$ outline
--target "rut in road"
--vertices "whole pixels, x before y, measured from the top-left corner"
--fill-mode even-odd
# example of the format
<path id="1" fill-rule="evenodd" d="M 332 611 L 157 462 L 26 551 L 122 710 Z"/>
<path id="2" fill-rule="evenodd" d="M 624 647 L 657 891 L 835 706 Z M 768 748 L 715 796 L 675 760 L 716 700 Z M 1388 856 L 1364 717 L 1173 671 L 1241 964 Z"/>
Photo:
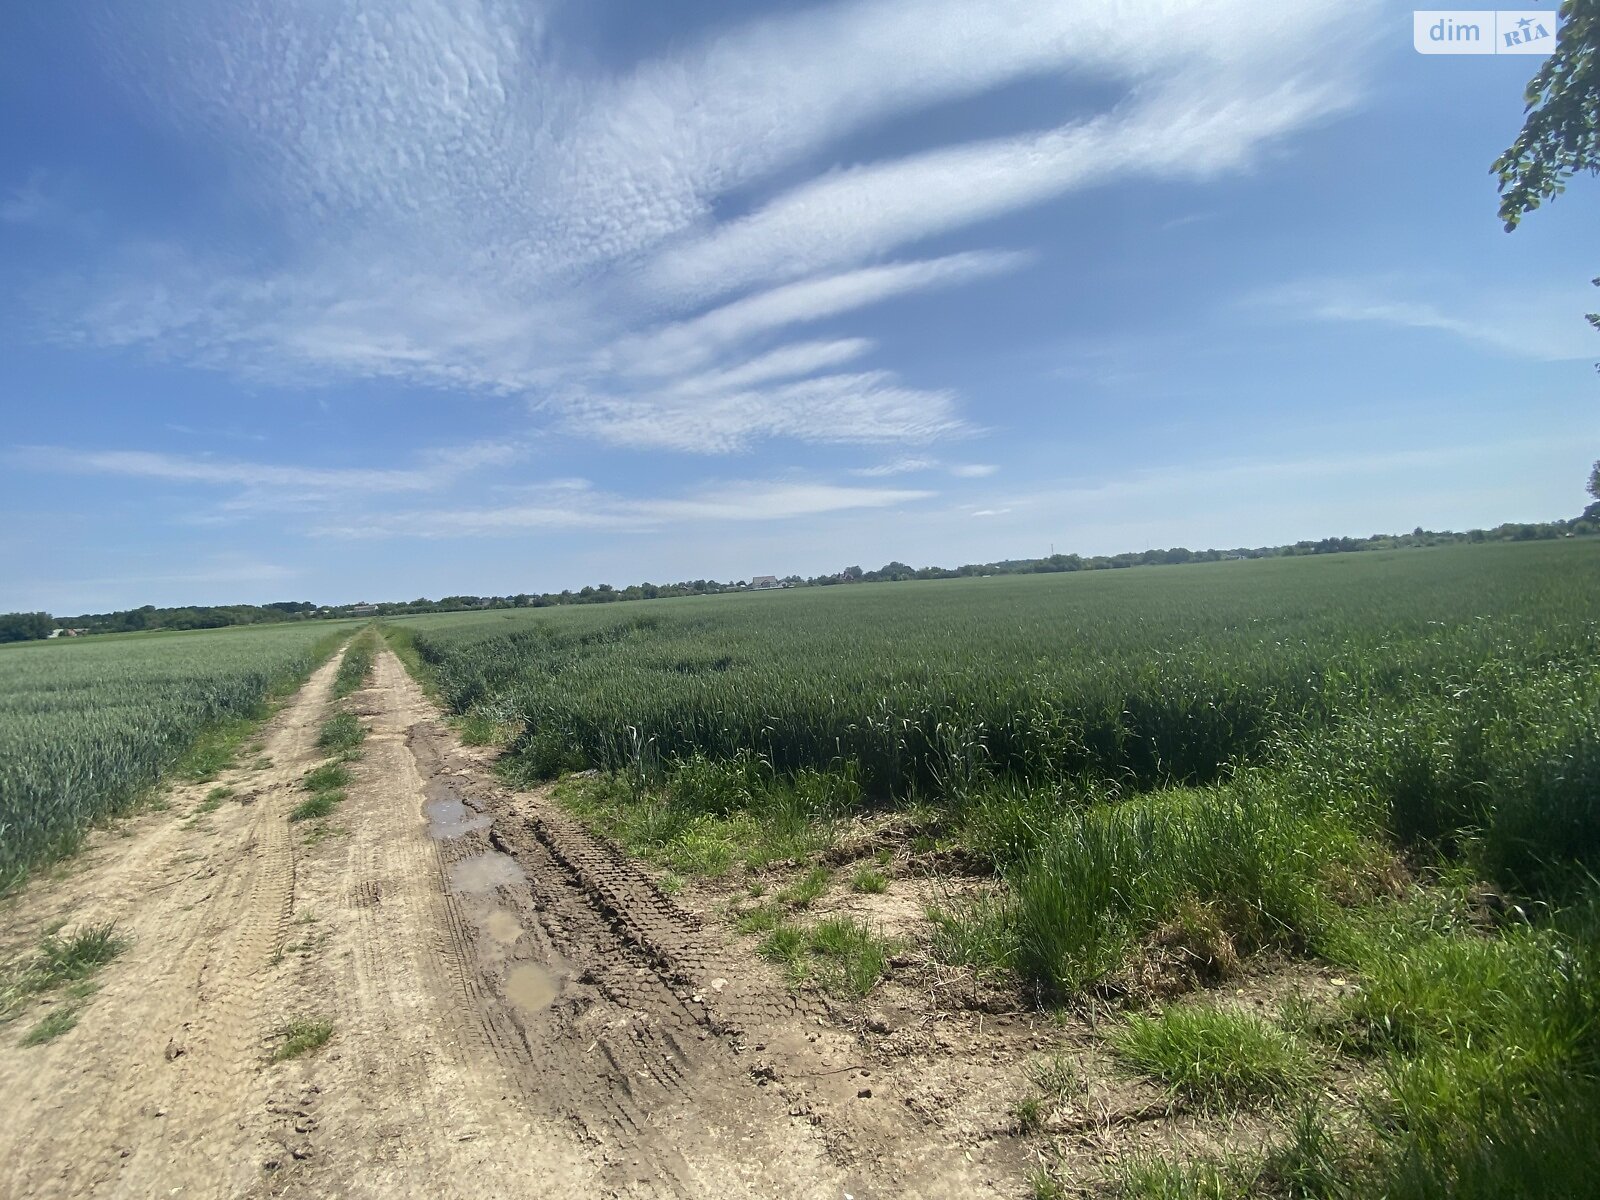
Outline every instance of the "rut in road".
<path id="1" fill-rule="evenodd" d="M 638 1196 L 975 1194 L 985 1189 L 957 1148 L 938 1145 L 912 1113 L 886 1105 L 827 1105 L 805 1079 L 829 1079 L 860 1056 L 851 1036 L 833 1028 L 818 997 L 792 994 L 662 894 L 626 857 L 575 827 L 538 793 L 517 793 L 498 783 L 480 756 L 462 748 L 391 654 L 381 658 L 375 687 L 360 697 L 381 736 L 404 729 L 405 759 L 394 764 L 375 751 L 365 766 L 412 790 L 411 800 L 391 807 L 423 816 L 453 957 L 469 967 L 457 985 L 464 1004 L 482 1013 L 480 1045 L 513 1080 L 526 1111 L 565 1125 L 603 1193 Z M 382 876 L 368 873 L 378 912 L 385 904 Z"/>
<path id="2" fill-rule="evenodd" d="M 347 700 L 370 730 L 346 796 L 320 840 L 287 823 L 302 774 L 321 759 L 314 746 L 334 666 L 323 667 L 265 731 L 270 771 L 228 779 L 251 803 L 227 803 L 200 833 L 171 813 L 141 817 L 58 885 L 34 884 L 8 915 L 5 942 L 12 949 L 56 920 L 118 920 L 133 948 L 112 966 L 78 1029 L 40 1049 L 0 1048 L 0 1085 L 25 1098 L 20 1118 L 0 1129 L 0 1194 L 40 1195 L 518 1196 L 966 1196 L 1010 1191 L 899 1103 L 861 1099 L 847 1074 L 862 1052 L 817 996 L 796 995 L 660 892 L 642 870 L 562 817 L 541 793 L 517 793 L 499 784 L 480 753 L 462 748 L 395 657 L 382 652 L 371 685 Z M 270 1064 L 275 1028 L 294 1014 L 329 1018 L 336 1032 L 319 1053 Z M 200 788 L 173 797 L 180 810 L 199 804 Z"/>

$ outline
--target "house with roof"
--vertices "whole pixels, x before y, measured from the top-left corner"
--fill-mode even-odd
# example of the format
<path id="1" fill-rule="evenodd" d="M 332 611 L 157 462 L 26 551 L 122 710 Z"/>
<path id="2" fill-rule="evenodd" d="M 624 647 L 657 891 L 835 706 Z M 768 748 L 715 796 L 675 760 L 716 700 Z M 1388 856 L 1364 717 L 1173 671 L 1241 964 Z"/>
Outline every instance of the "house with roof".
<path id="1" fill-rule="evenodd" d="M 778 589 L 781 585 L 777 577 L 765 575 L 753 577 L 749 586 L 753 590 Z"/>

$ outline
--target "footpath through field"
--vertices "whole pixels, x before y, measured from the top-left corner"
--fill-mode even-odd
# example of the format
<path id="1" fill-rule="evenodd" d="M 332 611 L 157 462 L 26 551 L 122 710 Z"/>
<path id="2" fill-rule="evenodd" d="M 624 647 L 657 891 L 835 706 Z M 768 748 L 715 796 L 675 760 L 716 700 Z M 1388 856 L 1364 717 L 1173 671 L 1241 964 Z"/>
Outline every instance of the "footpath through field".
<path id="1" fill-rule="evenodd" d="M 0 1125 L 0 1196 L 857 1196 L 998 1194 L 1006 1183 L 936 1136 L 904 1106 L 859 1085 L 855 1039 L 676 905 L 626 860 L 529 795 L 496 784 L 482 757 L 462 748 L 391 653 L 380 654 L 372 684 L 346 702 L 370 729 L 344 799 L 317 837 L 287 819 L 304 795 L 301 778 L 324 757 L 315 747 L 337 663 L 323 667 L 266 728 L 262 764 L 223 777 L 236 793 L 217 807 L 198 786 L 173 794 L 173 811 L 148 813 L 104 836 L 58 880 L 37 880 L 5 910 L 0 957 L 13 958 L 55 927 L 115 921 L 131 947 L 107 968 L 76 1029 L 40 1047 L 0 1043 L 0 1081 L 8 1116 Z M 275 1063 L 284 1027 L 297 1019 L 332 1022 L 332 1036 L 320 1050 Z"/>

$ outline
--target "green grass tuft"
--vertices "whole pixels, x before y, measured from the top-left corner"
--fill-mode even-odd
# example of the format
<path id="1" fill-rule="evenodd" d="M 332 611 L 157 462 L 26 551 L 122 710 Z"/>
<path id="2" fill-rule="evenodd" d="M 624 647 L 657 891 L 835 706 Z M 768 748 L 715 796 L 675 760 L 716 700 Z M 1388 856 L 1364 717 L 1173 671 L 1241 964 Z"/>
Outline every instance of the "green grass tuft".
<path id="1" fill-rule="evenodd" d="M 364 686 L 373 666 L 380 643 L 379 635 L 375 627 L 368 626 L 352 640 L 340 663 L 333 686 L 333 696 L 341 698 Z"/>
<path id="2" fill-rule="evenodd" d="M 827 867 L 818 866 L 810 869 L 798 880 L 776 893 L 777 900 L 796 909 L 808 908 L 826 892 L 831 881 L 831 872 Z"/>
<path id="3" fill-rule="evenodd" d="M 62 1004 L 52 1009 L 23 1036 L 21 1045 L 29 1047 L 39 1045 L 51 1041 L 74 1028 L 78 1022 L 80 1015 L 80 1007 L 72 1004 Z"/>
<path id="4" fill-rule="evenodd" d="M 808 927 L 782 922 L 775 925 L 758 947 L 758 953 L 767 960 L 786 966 L 794 983 L 812 982 L 825 991 L 844 996 L 864 997 L 885 973 L 889 952 L 888 943 L 860 922 L 846 916 L 821 920 Z"/>
<path id="5" fill-rule="evenodd" d="M 857 870 L 851 878 L 851 891 L 862 894 L 882 894 L 888 890 L 889 882 L 888 877 L 881 871 L 867 866 Z"/>
<path id="6" fill-rule="evenodd" d="M 344 798 L 344 793 L 339 791 L 324 791 L 310 797 L 296 805 L 290 812 L 288 820 L 295 823 L 327 817 Z"/>
<path id="7" fill-rule="evenodd" d="M 275 1063 L 295 1058 L 318 1049 L 327 1043 L 332 1035 L 334 1028 L 332 1021 L 308 1018 L 295 1018 L 276 1031 L 279 1043 L 270 1056 L 270 1061 Z"/>
<path id="8" fill-rule="evenodd" d="M 1162 1081 L 1174 1095 L 1207 1108 L 1220 1109 L 1280 1100 L 1308 1084 L 1315 1076 L 1315 1066 L 1306 1048 L 1290 1035 L 1254 1016 L 1196 1005 L 1174 1006 L 1158 1017 L 1130 1014 L 1124 1028 L 1111 1036 L 1111 1045 L 1128 1063 Z"/>
<path id="9" fill-rule="evenodd" d="M 356 749 L 362 743 L 367 731 L 355 714 L 341 709 L 325 720 L 320 730 L 317 742 L 319 749 L 328 754 L 348 754 Z"/>
<path id="10" fill-rule="evenodd" d="M 307 790 L 314 792 L 329 791 L 345 787 L 350 781 L 351 776 L 349 771 L 343 764 L 336 762 L 326 762 L 304 774 L 301 785 Z"/>

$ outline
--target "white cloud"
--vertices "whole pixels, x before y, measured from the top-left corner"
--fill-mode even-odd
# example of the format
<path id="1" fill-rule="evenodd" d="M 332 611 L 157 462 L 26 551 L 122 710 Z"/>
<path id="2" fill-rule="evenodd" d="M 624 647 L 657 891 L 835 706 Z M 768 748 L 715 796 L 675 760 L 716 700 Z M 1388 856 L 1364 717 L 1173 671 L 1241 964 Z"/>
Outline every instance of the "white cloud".
<path id="1" fill-rule="evenodd" d="M 958 464 L 950 467 L 950 473 L 955 476 L 963 478 L 984 478 L 995 474 L 999 468 L 993 464 L 970 463 L 972 464 Z"/>
<path id="2" fill-rule="evenodd" d="M 272 509 L 315 509 L 343 497 L 437 491 L 485 467 L 506 465 L 521 456 L 518 446 L 482 443 L 426 450 L 419 455 L 420 465 L 405 470 L 346 467 L 321 468 L 131 450 L 82 450 L 45 446 L 18 447 L 5 456 L 16 465 L 37 471 L 114 476 L 172 483 L 238 489 L 222 507 L 223 514 Z M 215 522 L 219 514 L 199 514 L 199 520 Z"/>
<path id="3" fill-rule="evenodd" d="M 330 524 L 314 531 L 323 536 L 340 538 L 501 536 L 540 530 L 602 529 L 643 532 L 681 523 L 774 521 L 846 511 L 899 506 L 929 499 L 936 494 L 925 490 L 852 487 L 805 481 L 739 481 L 706 488 L 687 496 L 637 499 L 593 492 L 578 496 L 553 494 L 527 503 L 488 508 L 434 509 L 380 515 L 356 524 Z"/>
<path id="4" fill-rule="evenodd" d="M 1594 295 L 1579 288 L 1561 289 L 1508 287 L 1502 280 L 1491 286 L 1460 282 L 1438 284 L 1435 290 L 1450 292 L 1447 302 L 1416 298 L 1417 284 L 1381 279 L 1303 281 L 1268 289 L 1246 298 L 1245 305 L 1281 318 L 1347 323 L 1376 323 L 1398 328 L 1436 331 L 1488 347 L 1511 357 L 1547 361 L 1594 359 L 1600 351 L 1600 343 L 1581 314 L 1593 306 Z"/>
<path id="5" fill-rule="evenodd" d="M 853 338 L 789 344 L 736 365 L 684 378 L 673 384 L 670 390 L 679 395 L 721 393 L 815 372 L 844 364 L 870 351 L 874 343 L 867 339 Z"/>
<path id="6" fill-rule="evenodd" d="M 765 279 L 799 277 L 891 251 L 909 242 L 957 229 L 1083 186 L 1102 184 L 1127 174 L 1201 177 L 1241 166 L 1262 143 L 1344 104 L 1348 96 L 1338 88 L 1296 80 L 1261 94 L 1234 95 L 1218 84 L 1197 94 L 1188 90 L 1135 106 L 1131 113 L 1101 117 L 1048 131 L 947 148 L 834 173 L 795 189 L 747 218 L 723 226 L 698 242 L 664 255 L 653 278 L 669 292 L 703 295 Z"/>
<path id="7" fill-rule="evenodd" d="M 619 341 L 611 356 L 616 367 L 634 375 L 662 375 L 693 369 L 727 347 L 789 325 L 830 318 L 899 296 L 933 287 L 953 285 L 1006 272 L 1025 264 L 1028 256 L 1013 252 L 969 252 L 933 259 L 874 266 L 792 283 L 737 300 L 691 319 Z"/>
<path id="8" fill-rule="evenodd" d="M 910 388 L 886 366 L 850 375 L 827 374 L 870 351 L 866 339 L 831 330 L 818 341 L 775 347 L 771 339 L 792 326 L 835 319 L 933 287 L 953 287 L 1021 266 L 1027 253 L 974 251 L 885 264 L 930 235 L 954 235 L 998 215 L 1116 177 L 1199 178 L 1246 166 L 1263 145 L 1352 101 L 1360 32 L 1374 3 L 1319 0 L 1267 10 L 1240 0 L 1148 0 L 1087 6 L 1012 0 L 840 0 L 780 16 L 748 19 L 611 74 L 557 41 L 544 4 L 483 0 L 224 6 L 180 0 L 160 7 L 124 6 L 109 18 L 110 61 L 146 118 L 229 155 L 239 191 L 228 203 L 276 234 L 252 259 L 222 259 L 194 244 L 125 243 L 86 278 L 57 280 L 38 306 L 55 314 L 57 336 L 295 384 L 358 377 L 532 398 L 566 430 L 626 444 L 722 451 L 772 439 L 921 441 L 963 428 L 957 396 L 939 387 Z M 1107 111 L 1039 129 L 833 169 L 844 136 L 1017 80 L 1066 74 L 1117 95 Z M 832 430 L 797 409 L 810 401 L 841 422 Z M 761 192 L 774 179 L 796 180 L 774 196 Z"/>
<path id="9" fill-rule="evenodd" d="M 567 427 L 611 444 L 715 454 L 736 452 L 763 438 L 784 437 L 814 443 L 887 443 L 926 442 L 964 429 L 951 393 L 904 387 L 885 371 L 826 375 L 759 390 L 686 397 L 669 392 L 622 395 L 591 393 L 567 397 L 561 405 Z"/>
<path id="10" fill-rule="evenodd" d="M 875 478 L 928 471 L 938 467 L 939 463 L 937 459 L 923 458 L 903 457 L 892 461 L 868 467 L 852 469 L 850 473 L 860 477 Z"/>

